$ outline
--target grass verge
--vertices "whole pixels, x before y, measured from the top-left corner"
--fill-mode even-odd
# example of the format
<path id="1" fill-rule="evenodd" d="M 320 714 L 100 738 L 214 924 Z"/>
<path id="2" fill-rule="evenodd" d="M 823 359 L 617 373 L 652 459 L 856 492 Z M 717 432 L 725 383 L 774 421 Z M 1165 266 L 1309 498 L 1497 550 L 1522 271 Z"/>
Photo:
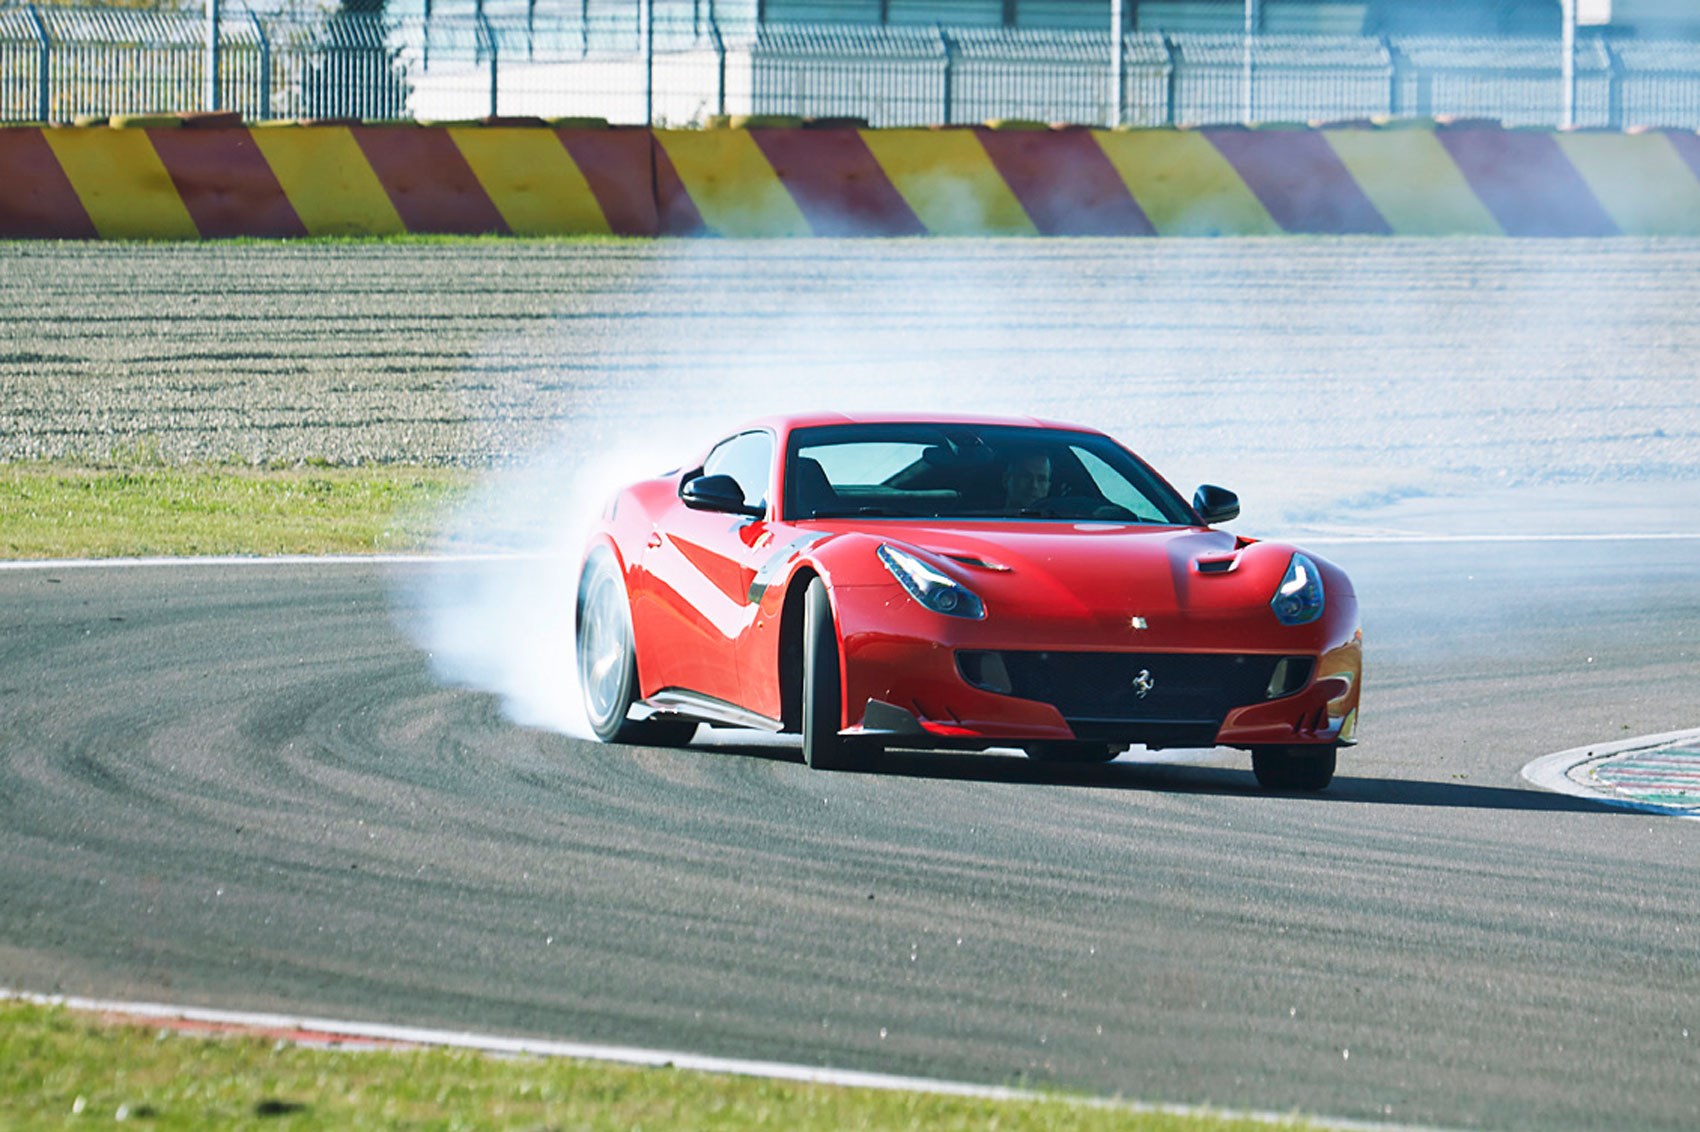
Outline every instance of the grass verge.
<path id="1" fill-rule="evenodd" d="M 27 558 L 210 555 L 345 554 L 422 550 L 431 538 L 436 515 L 473 483 L 474 473 L 459 469 L 401 466 L 254 468 L 232 465 L 97 467 L 45 463 L 0 464 L 0 558 Z"/>
<path id="2" fill-rule="evenodd" d="M 1056 1100 L 996 1101 L 776 1081 L 558 1059 L 504 1058 L 451 1050 L 322 1050 L 251 1036 L 196 1036 L 21 1002 L 0 1002 L 0 1114 L 7 1129 L 29 1130 L 129 1123 L 153 1130 L 260 1128 L 301 1132 L 323 1129 L 676 1129 L 835 1132 L 854 1129 L 999 1130 L 1003 1132 L 1267 1132 L 1268 1124 L 1225 1117 L 1135 1113 Z"/>

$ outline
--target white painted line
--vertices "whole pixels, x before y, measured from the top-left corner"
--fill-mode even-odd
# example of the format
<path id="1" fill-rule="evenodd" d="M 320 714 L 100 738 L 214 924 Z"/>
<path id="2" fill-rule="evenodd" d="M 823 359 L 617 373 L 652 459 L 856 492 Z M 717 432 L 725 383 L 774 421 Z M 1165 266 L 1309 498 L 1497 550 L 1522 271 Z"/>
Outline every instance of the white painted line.
<path id="1" fill-rule="evenodd" d="M 257 1013 L 37 994 L 0 988 L 0 999 L 141 1019 L 175 1020 L 270 1031 L 299 1031 L 318 1037 L 341 1037 L 415 1045 L 467 1049 L 496 1054 L 568 1058 L 852 1088 L 903 1091 L 997 1101 L 1062 1104 L 1140 1114 L 1241 1119 L 1276 1126 L 1292 1126 L 1298 1118 L 1292 1113 L 1229 1110 L 1201 1106 L 1130 1101 L 1114 1098 L 1073 1096 L 1007 1087 L 777 1062 L 721 1058 L 645 1048 L 490 1036 L 467 1032 L 322 1019 L 303 1016 Z M 1305 1125 L 1351 1132 L 1433 1132 L 1422 1127 L 1305 1116 Z"/>
<path id="2" fill-rule="evenodd" d="M 1700 816 L 1689 808 L 1634 801 L 1592 789 L 1574 779 L 1571 772 L 1585 765 L 1623 754 L 1680 743 L 1700 741 L 1700 729 L 1652 735 L 1574 748 L 1535 759 L 1522 768 L 1521 776 L 1532 784 L 1549 791 L 1587 799 L 1606 805 L 1638 812 L 1654 813 L 1691 820 L 1700 820 Z"/>
<path id="3" fill-rule="evenodd" d="M 369 555 L 175 556 L 81 559 L 0 560 L 0 571 L 191 567 L 307 565 L 410 565 L 555 560 L 568 560 L 568 556 L 559 553 L 514 551 L 510 552 L 374 554 Z M 1664 542 L 1700 540 L 1700 532 L 1646 532 L 1638 533 L 1572 533 L 1428 535 L 1421 534 L 1344 536 L 1270 535 L 1271 540 L 1318 546 L 1366 545 L 1531 544 L 1554 543 Z"/>
<path id="4" fill-rule="evenodd" d="M 1440 535 L 1417 534 L 1401 535 L 1390 534 L 1357 536 L 1343 535 L 1308 536 L 1303 534 L 1279 538 L 1284 542 L 1288 541 L 1310 545 L 1328 545 L 1483 544 L 1524 543 L 1686 541 L 1700 540 L 1700 533 L 1666 532 L 1643 532 L 1639 533 L 1587 533 L 1477 534 Z"/>

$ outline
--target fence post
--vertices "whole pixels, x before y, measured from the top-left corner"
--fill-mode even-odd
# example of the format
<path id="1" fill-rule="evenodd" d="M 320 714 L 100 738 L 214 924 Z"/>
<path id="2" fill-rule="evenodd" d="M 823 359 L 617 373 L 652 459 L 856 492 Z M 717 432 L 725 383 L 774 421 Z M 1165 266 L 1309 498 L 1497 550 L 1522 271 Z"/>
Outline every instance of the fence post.
<path id="1" fill-rule="evenodd" d="M 257 105 L 259 113 L 259 120 L 269 120 L 271 116 L 271 46 L 263 24 L 255 13 L 250 10 L 249 18 L 256 34 L 258 50 L 258 92 Z"/>
<path id="2" fill-rule="evenodd" d="M 644 95 L 644 122 L 646 126 L 654 126 L 654 0 L 639 0 L 639 9 Z"/>
<path id="3" fill-rule="evenodd" d="M 219 22 L 221 13 L 220 0 L 206 0 L 205 106 L 208 111 L 219 111 L 222 107 L 220 84 L 221 60 L 221 51 Z"/>
<path id="4" fill-rule="evenodd" d="M 1606 57 L 1608 89 L 1607 124 L 1610 128 L 1620 130 L 1624 128 L 1623 113 L 1623 97 L 1624 67 L 1620 55 L 1612 45 L 1609 38 L 1602 36 L 1597 40 Z"/>
<path id="5" fill-rule="evenodd" d="M 1387 61 L 1389 77 L 1387 111 L 1390 117 L 1399 117 L 1402 112 L 1402 90 L 1404 74 L 1400 56 L 1387 35 L 1379 36 L 1379 44 Z"/>
<path id="6" fill-rule="evenodd" d="M 1159 36 L 1166 56 L 1164 124 L 1170 127 L 1177 126 L 1178 108 L 1178 94 L 1180 65 L 1173 40 L 1168 34 Z"/>
<path id="7" fill-rule="evenodd" d="M 1255 112 L 1254 93 L 1254 38 L 1260 26 L 1261 16 L 1259 0 L 1245 0 L 1244 17 L 1243 83 L 1243 122 L 1248 125 L 1253 121 Z"/>
<path id="8" fill-rule="evenodd" d="M 1124 26 L 1125 22 L 1124 0 L 1111 0 L 1111 78 L 1110 89 L 1112 104 L 1108 124 L 1110 128 L 1121 126 L 1124 118 L 1125 92 Z"/>
<path id="9" fill-rule="evenodd" d="M 708 20 L 708 26 L 717 59 L 716 90 L 716 115 L 722 118 L 726 117 L 726 77 L 727 55 L 724 41 L 711 5 Z"/>
<path id="10" fill-rule="evenodd" d="M 499 46 L 491 24 L 480 6 L 477 16 L 479 33 L 487 42 L 489 54 L 489 92 L 488 115 L 493 118 L 498 117 L 499 81 Z"/>
<path id="11" fill-rule="evenodd" d="M 24 10 L 31 23 L 39 44 L 38 59 L 37 120 L 45 124 L 49 121 L 51 108 L 51 77 L 52 49 L 51 40 L 40 14 L 34 5 L 28 5 Z"/>
<path id="12" fill-rule="evenodd" d="M 934 25 L 943 47 L 944 57 L 942 104 L 942 125 L 953 125 L 954 93 L 956 54 L 956 44 L 941 25 Z"/>
<path id="13" fill-rule="evenodd" d="M 1561 62 L 1561 79 L 1563 87 L 1561 128 L 1568 130 L 1576 127 L 1576 101 L 1577 91 L 1576 68 L 1576 38 L 1577 16 L 1575 0 L 1561 0 L 1561 49 L 1563 56 Z"/>

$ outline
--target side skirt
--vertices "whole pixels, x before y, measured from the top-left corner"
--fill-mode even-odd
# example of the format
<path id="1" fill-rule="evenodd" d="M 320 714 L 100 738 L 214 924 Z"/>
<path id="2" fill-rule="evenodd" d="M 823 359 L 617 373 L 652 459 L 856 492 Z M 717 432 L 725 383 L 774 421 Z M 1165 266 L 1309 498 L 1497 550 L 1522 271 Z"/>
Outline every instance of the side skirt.
<path id="1" fill-rule="evenodd" d="M 771 732 L 781 732 L 784 728 L 782 722 L 719 699 L 683 689 L 664 689 L 642 701 L 642 705 L 655 712 L 683 716 L 714 724 Z"/>

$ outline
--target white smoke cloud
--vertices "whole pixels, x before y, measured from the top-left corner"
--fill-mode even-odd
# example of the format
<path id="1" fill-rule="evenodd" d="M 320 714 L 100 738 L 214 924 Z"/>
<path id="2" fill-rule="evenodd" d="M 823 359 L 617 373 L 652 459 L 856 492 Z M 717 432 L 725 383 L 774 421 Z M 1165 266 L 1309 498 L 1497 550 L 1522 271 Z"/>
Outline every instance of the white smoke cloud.
<path id="1" fill-rule="evenodd" d="M 599 511 L 619 487 L 677 466 L 747 419 L 768 414 L 818 408 L 1032 412 L 1042 400 L 1003 343 L 1015 296 L 997 280 L 929 256 L 874 263 L 878 285 L 821 275 L 752 289 L 760 304 L 743 310 L 725 308 L 722 245 L 671 245 L 646 286 L 674 296 L 673 313 L 653 321 L 619 324 L 589 348 L 592 396 L 577 391 L 555 414 L 556 428 L 520 458 L 496 470 L 441 524 L 441 549 L 491 555 L 431 570 L 410 594 L 407 627 L 444 681 L 497 693 L 507 714 L 518 723 L 589 736 L 576 676 L 574 608 L 583 549 Z M 554 356 L 583 355 L 580 324 L 568 320 L 551 330 L 535 348 Z M 513 410 L 525 394 L 505 387 L 486 395 Z M 511 450 L 507 437 L 486 437 L 486 449 Z M 500 412 L 485 418 L 500 433 Z M 706 320 L 689 307 L 718 311 Z"/>
<path id="2" fill-rule="evenodd" d="M 515 721 L 585 735 L 571 644 L 578 564 L 593 517 L 618 486 L 675 467 L 741 422 L 766 413 L 821 409 L 1026 413 L 1099 426 L 1141 453 L 1185 494 L 1206 480 L 1240 492 L 1246 533 L 1359 532 L 1378 523 L 1433 527 L 1575 524 L 1581 511 L 1565 496 L 1556 512 L 1506 502 L 1508 492 L 1560 492 L 1597 483 L 1694 481 L 1700 462 L 1700 407 L 1686 361 L 1700 345 L 1688 283 L 1700 261 L 1700 242 L 1459 240 L 944 240 L 672 242 L 562 253 L 561 314 L 550 326 L 490 344 L 512 377 L 485 390 L 471 413 L 489 431 L 472 445 L 500 461 L 473 499 L 443 521 L 443 549 L 504 551 L 517 557 L 438 569 L 409 602 L 411 630 L 445 680 L 497 693 Z M 1594 513 L 1624 521 L 1624 506 L 1594 496 Z"/>

